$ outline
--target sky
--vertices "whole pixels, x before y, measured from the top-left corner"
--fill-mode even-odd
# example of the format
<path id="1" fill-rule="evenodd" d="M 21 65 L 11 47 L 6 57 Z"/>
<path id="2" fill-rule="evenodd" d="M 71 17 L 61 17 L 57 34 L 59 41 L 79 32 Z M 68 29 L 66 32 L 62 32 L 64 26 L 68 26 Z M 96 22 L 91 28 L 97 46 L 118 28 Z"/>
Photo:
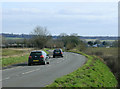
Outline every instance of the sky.
<path id="1" fill-rule="evenodd" d="M 5 33 L 10 33 L 27 34 L 31 33 L 37 25 L 38 26 L 47 27 L 47 30 L 53 35 L 58 35 L 61 33 L 65 33 L 69 34 L 76 33 L 81 36 L 118 36 L 118 3 L 116 2 L 5 2 L 3 3 L 2 4 L 2 32 Z"/>

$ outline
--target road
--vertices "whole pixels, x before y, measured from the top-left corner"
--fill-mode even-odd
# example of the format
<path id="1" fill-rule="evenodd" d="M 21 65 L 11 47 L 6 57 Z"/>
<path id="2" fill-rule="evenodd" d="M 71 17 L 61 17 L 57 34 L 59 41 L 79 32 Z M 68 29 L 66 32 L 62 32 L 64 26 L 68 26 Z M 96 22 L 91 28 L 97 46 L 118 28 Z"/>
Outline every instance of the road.
<path id="1" fill-rule="evenodd" d="M 53 82 L 56 78 L 58 78 L 62 76 L 70 73 L 82 66 L 86 61 L 86 58 L 83 56 L 78 54 L 65 52 L 63 58 L 50 58 L 49 61 L 50 59 L 50 64 L 44 65 L 39 65 L 27 66 L 27 63 L 16 65 L 16 67 L 11 68 L 3 70 L 2 73 L 2 86 L 5 87 L 44 87 L 49 84 Z"/>

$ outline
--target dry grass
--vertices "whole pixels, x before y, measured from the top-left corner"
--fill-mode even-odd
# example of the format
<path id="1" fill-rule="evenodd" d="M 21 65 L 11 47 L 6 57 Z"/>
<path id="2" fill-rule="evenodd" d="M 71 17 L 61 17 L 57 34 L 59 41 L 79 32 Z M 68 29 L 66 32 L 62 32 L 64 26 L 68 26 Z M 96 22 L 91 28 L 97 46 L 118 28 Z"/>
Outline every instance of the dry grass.
<path id="1" fill-rule="evenodd" d="M 3 48 L 2 51 L 2 57 L 5 58 L 18 56 L 22 56 L 26 54 L 27 53 L 28 53 L 32 50 L 34 49 L 26 48 L 22 49 L 24 48 Z"/>
<path id="2" fill-rule="evenodd" d="M 104 56 L 118 56 L 118 48 L 106 48 L 102 47 L 104 48 L 88 48 L 83 52 L 90 55 Z"/>
<path id="3" fill-rule="evenodd" d="M 120 86 L 120 75 L 119 77 L 120 73 L 120 65 L 119 67 L 120 61 L 118 59 L 118 54 L 119 56 L 118 52 L 118 48 L 88 48 L 83 52 L 89 55 L 95 55 L 101 57 L 105 62 L 108 67 L 109 67 L 116 77 L 119 83 Z"/>

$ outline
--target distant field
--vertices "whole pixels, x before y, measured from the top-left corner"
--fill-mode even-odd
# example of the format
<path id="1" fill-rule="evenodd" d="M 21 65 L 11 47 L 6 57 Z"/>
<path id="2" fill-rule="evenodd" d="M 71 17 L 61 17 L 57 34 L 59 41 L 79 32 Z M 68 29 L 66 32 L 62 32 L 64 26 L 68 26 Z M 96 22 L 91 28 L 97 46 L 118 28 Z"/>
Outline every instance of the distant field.
<path id="1" fill-rule="evenodd" d="M 6 37 L 6 41 L 7 40 L 13 39 L 11 40 L 18 39 L 22 39 L 24 38 L 20 38 L 10 37 Z"/>
<path id="2" fill-rule="evenodd" d="M 28 53 L 33 49 L 23 48 L 25 49 L 21 48 L 3 48 L 2 51 L 2 57 L 11 57 L 17 55 L 18 56 L 22 54 Z"/>
<path id="3" fill-rule="evenodd" d="M 118 56 L 118 48 L 117 47 L 107 48 L 103 47 L 99 48 L 94 48 L 90 47 L 92 48 L 88 48 L 84 51 L 83 52 L 90 55 L 96 55 L 101 57 L 106 56 L 115 56 L 113 57 Z"/>
<path id="4" fill-rule="evenodd" d="M 99 39 L 84 39 L 82 40 L 89 41 L 95 41 Z M 105 41 L 112 42 L 116 40 L 100 40 L 101 42 Z"/>
<path id="5" fill-rule="evenodd" d="M 14 40 L 19 39 L 17 40 L 21 39 L 25 39 L 24 38 L 12 37 L 5 37 L 6 40 Z M 99 39 L 83 39 L 81 40 L 90 41 L 95 41 Z M 112 42 L 116 40 L 100 40 L 101 42 L 105 41 Z"/>
<path id="6" fill-rule="evenodd" d="M 89 55 L 95 55 L 101 57 L 105 62 L 111 69 L 113 71 L 117 71 L 118 67 L 118 48 L 116 47 L 111 48 L 107 48 L 101 47 L 103 48 L 88 48 L 84 51 L 83 52 Z"/>

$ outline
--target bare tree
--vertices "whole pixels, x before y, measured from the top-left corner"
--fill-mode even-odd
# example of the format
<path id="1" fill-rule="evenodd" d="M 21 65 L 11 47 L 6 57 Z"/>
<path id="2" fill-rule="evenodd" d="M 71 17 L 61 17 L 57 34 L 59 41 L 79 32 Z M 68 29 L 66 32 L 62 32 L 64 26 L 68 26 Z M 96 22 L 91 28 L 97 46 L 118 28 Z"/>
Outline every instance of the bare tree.
<path id="1" fill-rule="evenodd" d="M 31 31 L 32 35 L 41 36 L 46 36 L 50 35 L 49 30 L 48 32 L 47 27 L 36 26 L 36 27 L 32 33 Z"/>
<path id="2" fill-rule="evenodd" d="M 78 34 L 77 33 L 74 33 L 70 34 L 70 36 L 78 36 Z"/>
<path id="3" fill-rule="evenodd" d="M 31 42 L 33 43 L 35 47 L 40 48 L 44 48 L 47 42 L 51 37 L 49 32 L 46 27 L 37 26 L 33 31 L 32 33 L 31 31 L 32 37 Z"/>
<path id="4" fill-rule="evenodd" d="M 60 33 L 60 35 L 58 36 L 62 37 L 69 36 L 65 33 Z"/>

